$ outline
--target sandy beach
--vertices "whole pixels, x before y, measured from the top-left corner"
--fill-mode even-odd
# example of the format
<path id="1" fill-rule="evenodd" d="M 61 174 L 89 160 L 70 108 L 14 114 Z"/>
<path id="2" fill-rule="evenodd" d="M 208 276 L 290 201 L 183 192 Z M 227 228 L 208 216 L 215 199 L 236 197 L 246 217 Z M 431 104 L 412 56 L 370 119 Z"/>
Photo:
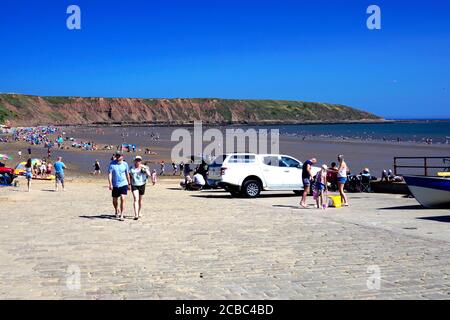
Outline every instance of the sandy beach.
<path id="1" fill-rule="evenodd" d="M 370 168 L 373 174 L 380 177 L 382 169 L 393 169 L 393 157 L 450 156 L 450 144 L 436 144 L 430 145 L 415 143 L 389 141 L 385 142 L 377 140 L 371 141 L 364 141 L 353 139 L 340 140 L 315 137 L 309 137 L 305 140 L 301 137 L 295 137 L 287 135 L 280 135 L 280 153 L 290 155 L 302 161 L 316 157 L 320 163 L 328 164 L 336 160 L 337 154 L 344 154 L 349 165 L 352 173 L 358 174 L 366 167 Z M 159 162 L 163 160 L 167 163 L 166 172 L 171 172 L 171 150 L 178 142 L 171 141 L 172 132 L 181 127 L 165 127 L 149 126 L 147 127 L 75 127 L 61 128 L 61 132 L 65 132 L 67 137 L 73 137 L 79 141 L 93 141 L 101 148 L 96 151 L 87 151 L 70 147 L 70 140 L 63 143 L 68 149 L 60 150 L 53 148 L 52 153 L 53 159 L 60 154 L 74 175 L 89 175 L 93 170 L 93 163 L 97 158 L 100 162 L 103 170 L 105 172 L 113 151 L 101 149 L 106 145 L 118 146 L 124 141 L 137 145 L 137 154 L 142 155 L 145 161 L 149 163 L 150 167 L 159 170 Z M 0 143 L 0 152 L 12 155 L 15 159 L 5 163 L 13 167 L 18 163 L 17 154 L 18 150 L 22 150 L 23 160 L 28 156 L 26 150 L 30 145 L 24 142 Z M 47 149 L 41 146 L 31 146 L 33 158 L 47 158 Z M 424 172 L 410 171 L 404 169 L 402 173 L 422 174 Z M 124 159 L 129 162 L 135 154 L 126 154 Z M 150 139 L 150 133 L 158 134 L 159 139 Z M 155 154 L 148 155 L 144 154 L 147 147 Z M 435 165 L 442 165 L 442 162 L 436 162 Z M 243 126 L 244 130 L 250 128 Z M 193 127 L 182 127 L 189 129 Z"/>
<path id="2" fill-rule="evenodd" d="M 18 187 L 0 188 L 0 279 L 0 298 L 17 299 L 275 299 L 383 299 L 450 299 L 449 210 L 422 210 L 415 200 L 396 195 L 372 194 L 350 194 L 350 208 L 322 210 L 298 208 L 298 198 L 290 193 L 267 193 L 258 199 L 234 199 L 222 191 L 187 192 L 179 189 L 175 181 L 166 181 L 148 189 L 144 204 L 143 219 L 132 221 L 131 195 L 126 206 L 125 222 L 114 220 L 109 191 L 105 182 L 78 178 L 74 180 L 68 176 L 67 191 L 55 193 L 51 182 L 34 182 L 30 193 L 25 192 L 24 180 Z M 374 270 L 379 273 L 374 285 L 369 285 Z"/>

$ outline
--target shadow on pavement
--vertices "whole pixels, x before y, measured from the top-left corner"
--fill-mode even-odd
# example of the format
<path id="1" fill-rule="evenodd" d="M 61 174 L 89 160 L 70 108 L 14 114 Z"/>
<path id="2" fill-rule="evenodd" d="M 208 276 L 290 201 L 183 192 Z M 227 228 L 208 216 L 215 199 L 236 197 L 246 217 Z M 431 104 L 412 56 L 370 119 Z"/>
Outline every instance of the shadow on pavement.
<path id="1" fill-rule="evenodd" d="M 204 189 L 200 191 L 204 193 L 228 193 L 227 191 L 218 189 Z M 167 190 L 178 191 L 184 191 L 186 190 L 180 187 L 169 187 L 165 189 Z"/>
<path id="2" fill-rule="evenodd" d="M 405 206 L 401 206 L 391 207 L 381 208 L 378 210 L 424 210 L 424 208 L 420 205 L 409 205 Z"/>
<path id="3" fill-rule="evenodd" d="M 450 215 L 446 215 L 448 216 L 440 216 L 426 217 L 422 217 L 416 219 L 424 220 L 428 220 L 435 221 L 439 222 L 450 223 Z"/>
<path id="4" fill-rule="evenodd" d="M 287 205 L 273 205 L 273 207 L 280 208 L 299 209 L 297 210 L 307 209 L 309 208 L 303 208 L 299 206 Z"/>
<path id="5" fill-rule="evenodd" d="M 226 193 L 225 194 L 215 195 L 211 194 L 207 195 L 203 194 L 199 194 L 191 195 L 192 197 L 209 198 L 216 198 L 221 199 L 219 198 L 225 199 L 223 198 L 238 199 L 255 200 L 255 198 L 236 197 L 232 197 L 230 194 Z M 262 194 L 256 199 L 261 198 L 283 198 L 298 197 L 297 195 L 293 194 Z"/>
<path id="6" fill-rule="evenodd" d="M 116 216 L 114 215 L 102 214 L 104 215 L 99 215 L 89 216 L 85 215 L 79 216 L 80 218 L 91 219 L 102 219 L 113 220 L 117 220 Z"/>

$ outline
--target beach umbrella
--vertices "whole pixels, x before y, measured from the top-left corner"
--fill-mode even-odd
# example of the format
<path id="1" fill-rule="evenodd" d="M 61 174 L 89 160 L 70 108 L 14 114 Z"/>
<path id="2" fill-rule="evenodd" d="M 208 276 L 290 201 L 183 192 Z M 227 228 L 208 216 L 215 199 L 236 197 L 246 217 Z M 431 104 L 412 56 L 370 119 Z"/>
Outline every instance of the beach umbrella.
<path id="1" fill-rule="evenodd" d="M 8 160 L 12 160 L 13 158 L 5 154 L 0 154 L 0 160 L 6 161 Z"/>

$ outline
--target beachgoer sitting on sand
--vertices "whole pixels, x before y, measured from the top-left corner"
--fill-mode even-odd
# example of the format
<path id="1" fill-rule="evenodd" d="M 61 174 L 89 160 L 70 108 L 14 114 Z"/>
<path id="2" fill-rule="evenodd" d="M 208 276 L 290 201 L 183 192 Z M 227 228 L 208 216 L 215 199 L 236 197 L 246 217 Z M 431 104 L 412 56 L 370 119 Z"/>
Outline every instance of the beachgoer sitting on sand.
<path id="1" fill-rule="evenodd" d="M 200 190 L 205 186 L 206 182 L 204 178 L 201 173 L 198 172 L 197 171 L 191 179 L 189 175 L 186 179 L 187 182 L 185 186 L 184 186 L 186 190 Z M 183 182 L 182 181 L 181 186 L 183 186 Z"/>

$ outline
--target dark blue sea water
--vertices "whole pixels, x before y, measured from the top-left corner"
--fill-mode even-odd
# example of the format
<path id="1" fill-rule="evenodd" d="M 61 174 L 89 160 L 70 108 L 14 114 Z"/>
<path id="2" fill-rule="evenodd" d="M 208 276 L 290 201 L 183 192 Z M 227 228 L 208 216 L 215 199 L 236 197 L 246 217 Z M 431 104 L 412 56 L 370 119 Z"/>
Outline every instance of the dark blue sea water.
<path id="1" fill-rule="evenodd" d="M 448 122 L 426 122 L 404 123 L 363 124 L 359 124 L 299 125 L 268 126 L 267 128 L 279 128 L 281 135 L 295 136 L 309 138 L 338 139 L 353 139 L 366 141 L 373 140 L 397 141 L 419 143 L 425 143 L 427 139 L 432 139 L 432 144 L 439 144 L 450 143 L 450 121 Z"/>

